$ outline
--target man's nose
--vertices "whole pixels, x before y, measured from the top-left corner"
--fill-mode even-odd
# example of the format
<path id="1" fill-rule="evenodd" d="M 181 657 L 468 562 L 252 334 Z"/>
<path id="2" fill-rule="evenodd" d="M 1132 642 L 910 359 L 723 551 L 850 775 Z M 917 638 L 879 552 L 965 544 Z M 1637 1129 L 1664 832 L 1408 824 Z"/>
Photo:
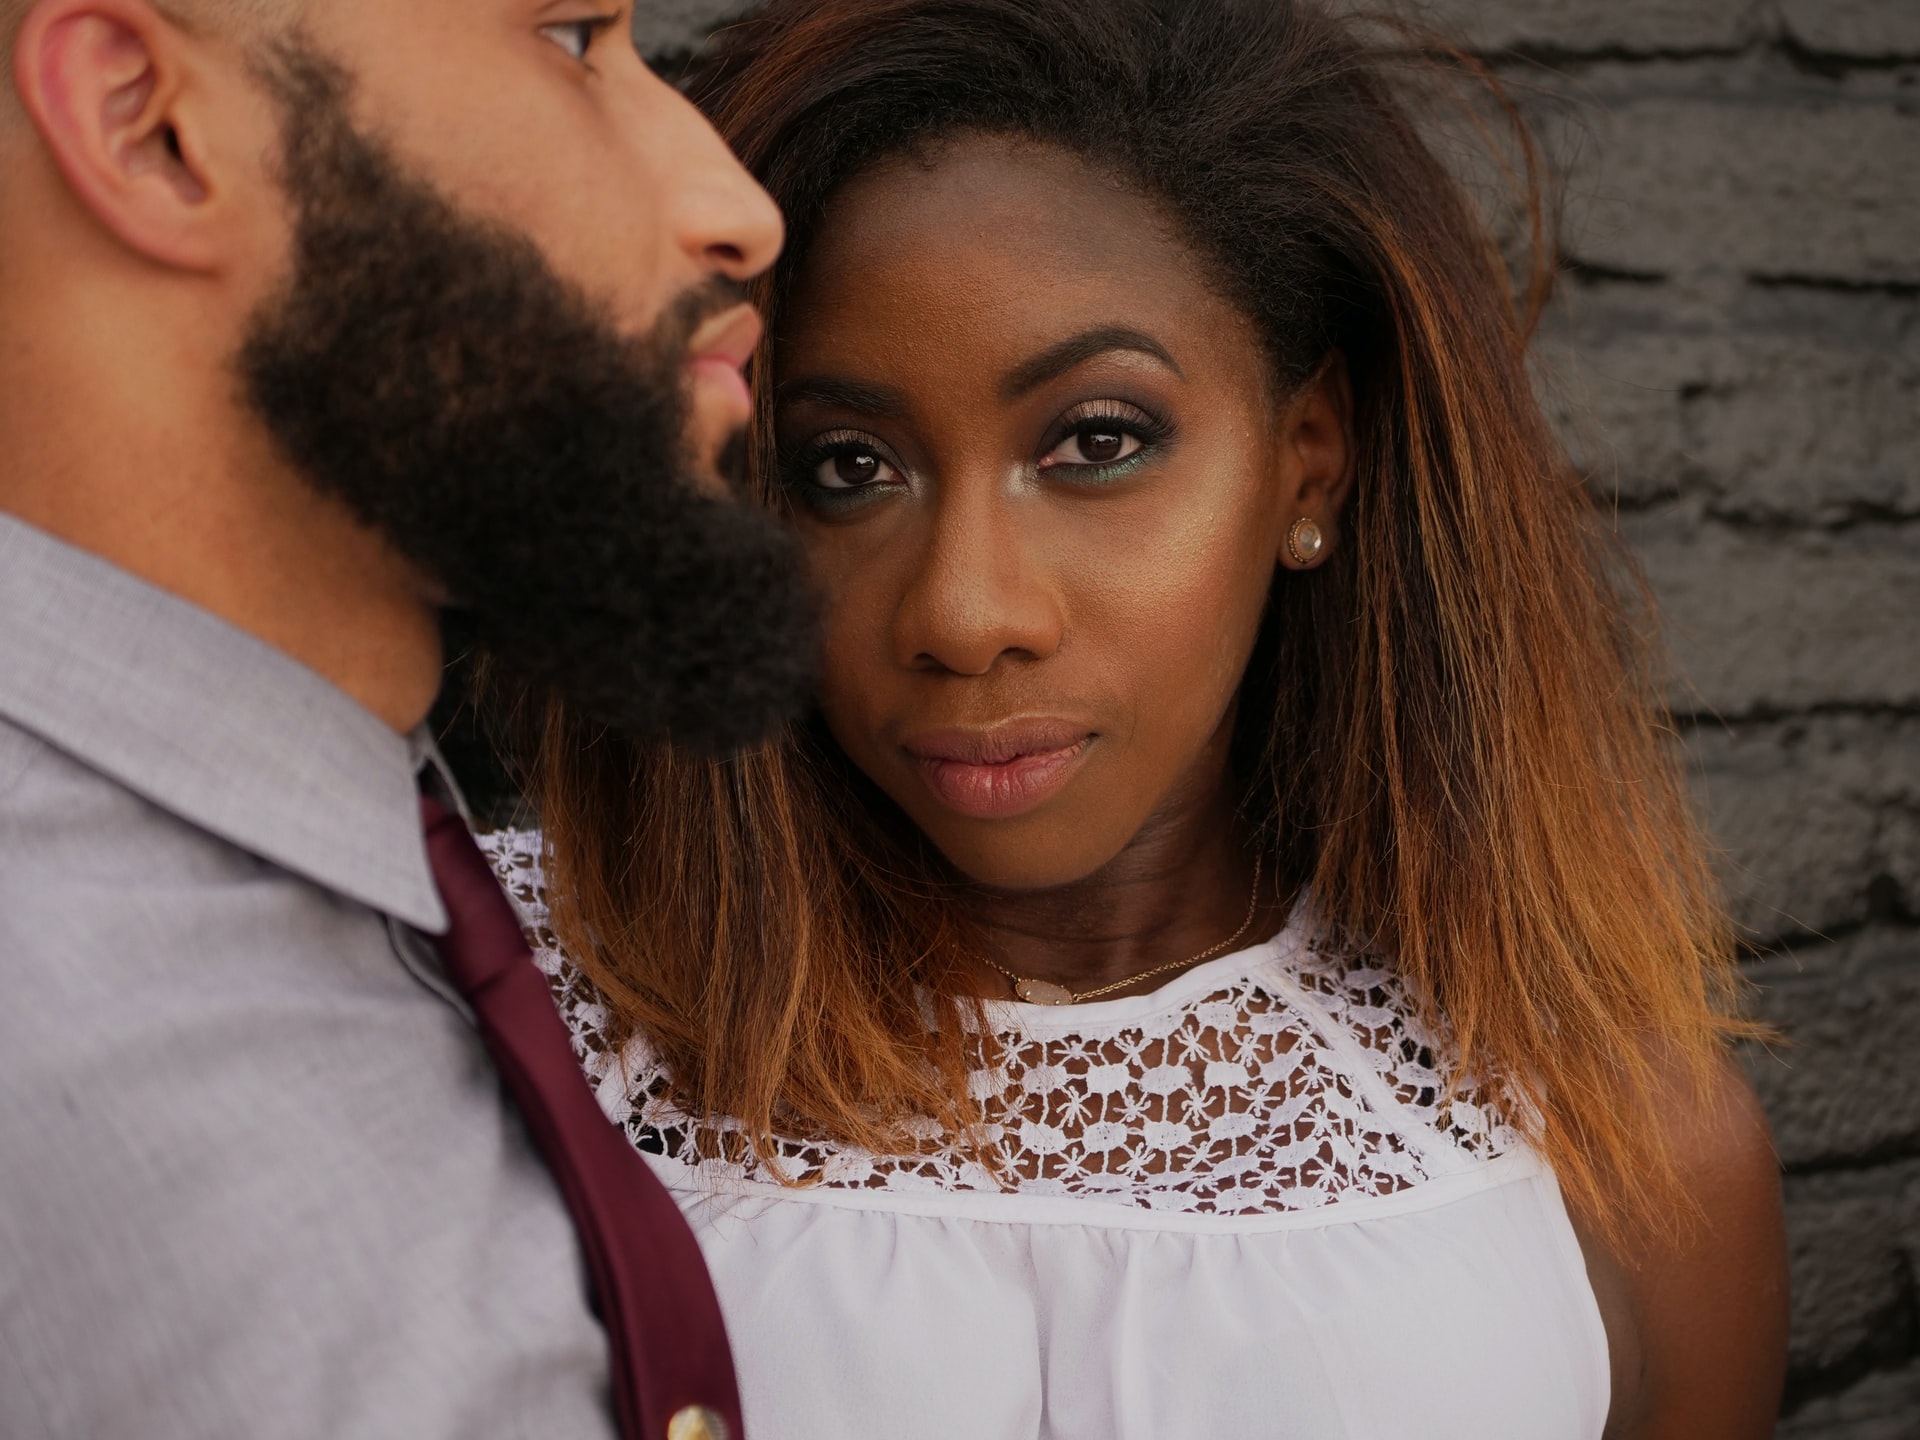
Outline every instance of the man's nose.
<path id="1" fill-rule="evenodd" d="M 669 219 L 675 244 L 702 274 L 720 274 L 737 281 L 745 281 L 772 266 L 784 241 L 784 222 L 775 202 L 742 165 L 704 116 L 678 92 L 656 80 L 669 94 L 671 135 L 661 135 L 658 153 L 665 157 L 664 188 L 671 197 Z"/>

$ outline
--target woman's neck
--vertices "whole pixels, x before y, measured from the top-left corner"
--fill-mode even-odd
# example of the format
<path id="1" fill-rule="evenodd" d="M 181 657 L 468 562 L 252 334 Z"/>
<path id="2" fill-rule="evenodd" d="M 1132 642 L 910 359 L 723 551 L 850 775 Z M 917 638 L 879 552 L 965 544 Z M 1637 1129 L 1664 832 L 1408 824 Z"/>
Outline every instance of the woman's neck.
<path id="1" fill-rule="evenodd" d="M 1083 993 L 1198 955 L 1226 941 L 1245 925 L 1244 943 L 1253 943 L 1274 933 L 1283 915 L 1269 869 L 1256 896 L 1254 850 L 1237 818 L 1224 767 L 1212 785 L 1170 798 L 1114 860 L 1080 882 L 1044 891 L 977 890 L 969 907 L 987 957 L 1013 974 Z M 976 966 L 980 994 L 1005 999 L 1012 982 L 989 965 Z M 1170 977 L 1165 971 L 1141 982 L 1140 992 L 1153 989 Z"/>

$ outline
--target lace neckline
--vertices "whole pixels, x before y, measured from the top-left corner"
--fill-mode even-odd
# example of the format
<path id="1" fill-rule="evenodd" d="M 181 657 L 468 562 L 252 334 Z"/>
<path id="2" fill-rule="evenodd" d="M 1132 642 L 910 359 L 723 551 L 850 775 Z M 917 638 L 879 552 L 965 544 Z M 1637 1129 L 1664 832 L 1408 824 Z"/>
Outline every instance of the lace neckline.
<path id="1" fill-rule="evenodd" d="M 640 1149 L 682 1166 L 703 1189 L 804 1187 L 816 1200 L 838 1190 L 857 1204 L 857 1192 L 1068 1198 L 1137 1210 L 1244 1218 L 1320 1210 L 1352 1199 L 1369 1202 L 1465 1172 L 1525 1146 L 1519 1132 L 1451 1058 L 1445 1027 L 1429 1023 L 1388 962 L 1328 945 L 1304 904 L 1271 940 L 1199 965 L 1145 995 L 1059 1008 L 985 1001 L 991 1055 L 969 1077 L 969 1091 L 986 1118 L 973 1136 L 952 1136 L 928 1116 L 909 1122 L 910 1153 L 875 1154 L 822 1137 L 786 1136 L 761 1150 L 730 1117 L 692 1117 L 675 1104 L 672 1080 L 641 1036 L 620 1049 L 610 1042 L 611 1017 L 585 977 L 561 954 L 547 921 L 539 836 L 505 831 L 483 841 L 518 908 L 603 1106 Z M 998 1158 L 991 1168 L 977 1162 L 977 1141 Z"/>

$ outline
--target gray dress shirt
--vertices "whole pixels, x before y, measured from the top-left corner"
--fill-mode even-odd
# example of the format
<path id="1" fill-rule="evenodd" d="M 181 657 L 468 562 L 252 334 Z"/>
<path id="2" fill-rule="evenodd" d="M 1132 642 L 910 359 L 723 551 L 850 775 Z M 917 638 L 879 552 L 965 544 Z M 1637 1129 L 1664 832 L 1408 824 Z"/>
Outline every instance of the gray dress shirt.
<path id="1" fill-rule="evenodd" d="M 607 1354 L 566 1210 L 505 1099 L 467 1016 L 445 993 L 424 933 L 445 928 L 419 828 L 417 775 L 435 757 L 425 736 L 400 737 L 319 676 L 225 623 L 0 514 L 0 1435 L 9 1440 L 222 1437 L 612 1437 Z"/>

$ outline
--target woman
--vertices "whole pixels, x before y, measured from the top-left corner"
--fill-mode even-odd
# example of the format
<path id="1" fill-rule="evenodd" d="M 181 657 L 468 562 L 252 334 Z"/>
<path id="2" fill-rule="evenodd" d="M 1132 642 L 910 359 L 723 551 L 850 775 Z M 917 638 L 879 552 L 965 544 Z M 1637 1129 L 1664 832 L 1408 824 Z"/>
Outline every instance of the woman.
<path id="1" fill-rule="evenodd" d="M 803 533 L 823 592 L 822 713 L 780 744 L 732 761 L 626 744 L 549 712 L 535 784 L 546 830 L 496 847 L 539 933 L 601 1096 L 685 1203 L 729 1311 L 750 1423 L 761 1436 L 1741 1437 L 1769 1433 L 1784 1357 L 1783 1248 L 1774 1160 L 1749 1092 L 1727 1064 L 1730 938 L 1710 892 L 1609 540 L 1533 403 L 1502 261 L 1395 98 L 1396 61 L 1349 26 L 1287 0 L 783 0 L 728 34 L 697 92 L 790 216 L 791 249 L 768 284 L 758 481 Z"/>

